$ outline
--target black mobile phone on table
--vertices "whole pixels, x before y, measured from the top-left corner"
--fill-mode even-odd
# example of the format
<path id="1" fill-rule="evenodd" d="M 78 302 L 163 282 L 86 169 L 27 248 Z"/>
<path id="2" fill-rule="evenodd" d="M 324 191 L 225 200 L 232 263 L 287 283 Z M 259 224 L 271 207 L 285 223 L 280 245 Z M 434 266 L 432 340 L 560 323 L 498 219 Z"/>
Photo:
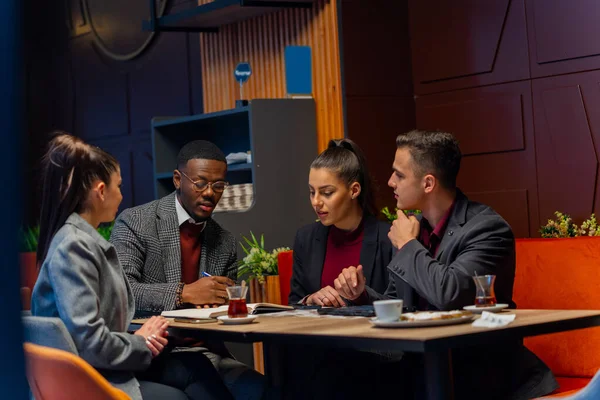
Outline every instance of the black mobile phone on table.
<path id="1" fill-rule="evenodd" d="M 317 310 L 322 308 L 322 306 L 318 305 L 306 305 L 298 303 L 294 303 L 296 304 L 290 304 L 294 309 L 303 310 L 308 310 L 317 309 Z"/>

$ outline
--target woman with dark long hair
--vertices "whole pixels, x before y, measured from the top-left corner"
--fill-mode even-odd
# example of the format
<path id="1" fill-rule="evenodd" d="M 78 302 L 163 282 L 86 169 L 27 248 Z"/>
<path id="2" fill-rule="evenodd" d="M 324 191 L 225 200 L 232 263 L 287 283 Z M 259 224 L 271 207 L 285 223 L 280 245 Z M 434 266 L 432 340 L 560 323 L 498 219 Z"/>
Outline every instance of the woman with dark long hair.
<path id="1" fill-rule="evenodd" d="M 392 257 L 392 246 L 387 235 L 390 228 L 390 224 L 376 220 L 373 198 L 373 186 L 362 150 L 350 139 L 331 140 L 328 147 L 311 164 L 309 176 L 309 190 L 311 203 L 320 221 L 301 228 L 297 233 L 294 245 L 294 260 L 289 303 L 301 302 L 308 305 L 315 305 L 341 307 L 347 305 L 334 288 L 334 281 L 345 267 L 361 265 L 367 279 L 367 284 L 375 290 L 383 293 L 388 285 L 388 274 L 386 268 Z"/>
<path id="2" fill-rule="evenodd" d="M 39 246 L 37 256 L 39 262 L 43 262 L 32 296 L 32 314 L 37 316 L 58 317 L 64 322 L 82 358 L 92 365 L 116 387 L 124 391 L 134 399 L 181 399 L 232 398 L 209 360 L 200 353 L 191 355 L 194 360 L 178 359 L 175 353 L 162 352 L 167 344 L 167 320 L 161 317 L 153 317 L 134 333 L 126 333 L 134 313 L 134 301 L 130 287 L 119 262 L 115 248 L 96 231 L 99 224 L 114 220 L 122 199 L 120 188 L 121 180 L 119 163 L 113 156 L 68 134 L 60 133 L 51 140 L 43 162 L 43 192 Z M 135 379 L 143 373 L 147 379 Z"/>

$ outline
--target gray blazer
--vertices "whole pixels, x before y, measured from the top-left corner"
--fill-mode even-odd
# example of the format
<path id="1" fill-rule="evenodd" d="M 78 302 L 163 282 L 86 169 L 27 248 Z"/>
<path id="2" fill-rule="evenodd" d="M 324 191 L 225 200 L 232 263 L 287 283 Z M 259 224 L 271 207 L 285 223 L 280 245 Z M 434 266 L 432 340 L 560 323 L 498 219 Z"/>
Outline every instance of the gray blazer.
<path id="1" fill-rule="evenodd" d="M 386 298 L 403 298 L 406 306 L 416 305 L 414 296 L 417 294 L 426 299 L 435 309 L 442 310 L 460 309 L 464 306 L 473 304 L 475 299 L 475 285 L 472 278 L 476 273 L 480 275 L 496 274 L 495 293 L 499 303 L 507 303 L 514 307 L 512 296 L 515 272 L 515 253 L 514 236 L 510 227 L 503 218 L 488 206 L 470 201 L 462 192 L 458 191 L 454 208 L 435 257 L 417 240 L 413 240 L 397 251 L 388 267 L 390 278 L 389 286 L 383 296 L 370 288 L 366 289 L 371 300 Z"/>
<path id="2" fill-rule="evenodd" d="M 117 257 L 116 249 L 100 235 L 96 230 L 77 214 L 73 213 L 53 238 L 47 255 L 42 265 L 32 296 L 32 312 L 33 316 L 57 317 L 61 319 L 72 337 L 80 356 L 95 368 L 115 386 L 125 391 L 134 399 L 142 399 L 138 383 L 134 376 L 134 372 L 146 369 L 151 363 L 152 355 L 143 338 L 126 332 L 134 314 L 134 302 L 131 290 Z"/>
<path id="3" fill-rule="evenodd" d="M 123 211 L 116 220 L 110 240 L 115 247 L 120 261 L 132 287 L 138 311 L 157 313 L 175 308 L 177 287 L 181 281 L 181 261 L 180 234 L 175 203 L 175 191 L 173 193 L 158 200 Z M 237 277 L 237 258 L 235 237 L 210 218 L 202 234 L 202 245 L 199 272 L 205 271 L 212 275 L 227 276 L 235 281 Z"/>
<path id="4" fill-rule="evenodd" d="M 398 250 L 388 267 L 391 282 L 383 296 L 370 288 L 366 288 L 370 301 L 385 298 L 402 298 L 408 307 L 416 306 L 417 294 L 425 299 L 433 308 L 441 310 L 461 309 L 465 306 L 473 304 L 475 299 L 475 284 L 472 278 L 475 275 L 496 274 L 495 292 L 498 303 L 508 303 L 512 308 L 517 307 L 512 299 L 516 260 L 514 238 L 511 228 L 503 218 L 488 206 L 470 201 L 462 192 L 458 191 L 454 208 L 435 258 L 418 240 L 413 240 Z M 491 346 L 461 348 L 453 350 L 452 357 L 456 383 L 457 398 L 472 398 L 467 394 L 493 392 L 492 388 L 502 391 L 502 398 L 520 400 L 540 397 L 553 391 L 558 385 L 548 367 L 518 341 L 498 341 Z"/>

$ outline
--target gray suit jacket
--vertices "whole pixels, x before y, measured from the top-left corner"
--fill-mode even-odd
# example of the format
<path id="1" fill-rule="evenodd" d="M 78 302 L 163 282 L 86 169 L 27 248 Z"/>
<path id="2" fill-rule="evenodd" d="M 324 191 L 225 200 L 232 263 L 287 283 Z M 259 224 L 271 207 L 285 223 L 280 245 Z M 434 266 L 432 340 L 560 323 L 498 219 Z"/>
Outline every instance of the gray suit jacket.
<path id="1" fill-rule="evenodd" d="M 495 291 L 498 303 L 507 303 L 514 307 L 512 296 L 515 272 L 515 253 L 514 236 L 510 227 L 503 218 L 488 206 L 469 201 L 463 193 L 458 191 L 454 208 L 435 257 L 417 240 L 413 240 L 397 251 L 388 267 L 390 278 L 389 286 L 383 295 L 367 287 L 367 292 L 371 300 L 386 298 L 403 298 L 406 306 L 416 305 L 415 298 L 416 294 L 426 299 L 433 308 L 440 310 L 460 309 L 464 306 L 473 304 L 475 299 L 475 285 L 472 277 L 476 275 L 496 274 Z"/>
<path id="2" fill-rule="evenodd" d="M 175 202 L 175 191 L 173 193 L 158 200 L 123 211 L 116 220 L 110 240 L 115 247 L 120 261 L 131 285 L 135 298 L 137 311 L 155 313 L 175 309 L 177 288 L 181 280 L 181 261 L 180 234 Z M 210 218 L 203 232 L 200 264 L 199 272 L 205 271 L 212 275 L 227 276 L 235 281 L 237 277 L 237 261 L 235 237 Z"/>
<path id="3" fill-rule="evenodd" d="M 384 295 L 380 294 L 368 287 L 367 294 L 370 301 L 387 298 L 402 298 L 408 307 L 417 306 L 417 295 L 423 297 L 434 309 L 445 310 L 461 309 L 465 306 L 473 304 L 475 299 L 475 284 L 472 278 L 475 275 L 496 274 L 495 292 L 498 303 L 508 303 L 512 308 L 516 307 L 512 297 L 516 263 L 514 238 L 511 228 L 504 219 L 489 207 L 469 200 L 462 192 L 458 191 L 454 208 L 435 258 L 418 240 L 413 240 L 398 250 L 388 267 L 391 281 Z M 523 399 L 536 398 L 552 392 L 558 385 L 548 367 L 518 341 L 499 341 L 492 346 L 460 348 L 452 351 L 457 398 L 484 398 L 473 393 L 496 393 L 503 399 Z"/>
<path id="4" fill-rule="evenodd" d="M 115 386 L 127 392 L 132 398 L 141 399 L 138 382 L 134 377 L 134 372 L 146 369 L 151 363 L 152 355 L 143 338 L 126 332 L 134 313 L 134 302 L 131 290 L 120 264 L 114 247 L 99 235 L 97 231 L 77 214 L 73 213 L 53 238 L 47 255 L 42 266 L 32 294 L 32 312 L 33 316 L 56 317 L 61 319 L 72 337 L 80 356 L 93 366 Z"/>

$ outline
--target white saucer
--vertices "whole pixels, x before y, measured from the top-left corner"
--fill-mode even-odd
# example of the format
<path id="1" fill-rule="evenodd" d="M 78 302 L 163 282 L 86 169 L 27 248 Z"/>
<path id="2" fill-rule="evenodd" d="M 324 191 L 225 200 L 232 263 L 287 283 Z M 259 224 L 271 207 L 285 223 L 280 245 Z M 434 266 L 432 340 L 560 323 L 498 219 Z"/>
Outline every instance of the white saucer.
<path id="1" fill-rule="evenodd" d="M 486 311 L 494 313 L 499 312 L 508 307 L 509 305 L 507 304 L 499 303 L 494 306 L 482 307 L 476 307 L 475 305 L 471 305 L 463 307 L 464 310 L 467 310 L 473 313 L 480 314 L 484 311 Z"/>
<path id="2" fill-rule="evenodd" d="M 225 324 L 232 325 L 249 324 L 253 322 L 258 316 L 259 315 L 248 315 L 247 317 L 243 318 L 230 318 L 229 316 L 226 315 L 217 317 L 218 320 Z"/>
<path id="3" fill-rule="evenodd" d="M 371 318 L 370 322 L 377 327 L 386 328 L 408 328 L 427 327 L 434 326 L 453 325 L 465 323 L 473 320 L 474 316 L 472 314 L 456 318 L 440 319 L 432 320 L 410 321 L 405 320 L 393 321 L 381 321 L 376 318 Z"/>

